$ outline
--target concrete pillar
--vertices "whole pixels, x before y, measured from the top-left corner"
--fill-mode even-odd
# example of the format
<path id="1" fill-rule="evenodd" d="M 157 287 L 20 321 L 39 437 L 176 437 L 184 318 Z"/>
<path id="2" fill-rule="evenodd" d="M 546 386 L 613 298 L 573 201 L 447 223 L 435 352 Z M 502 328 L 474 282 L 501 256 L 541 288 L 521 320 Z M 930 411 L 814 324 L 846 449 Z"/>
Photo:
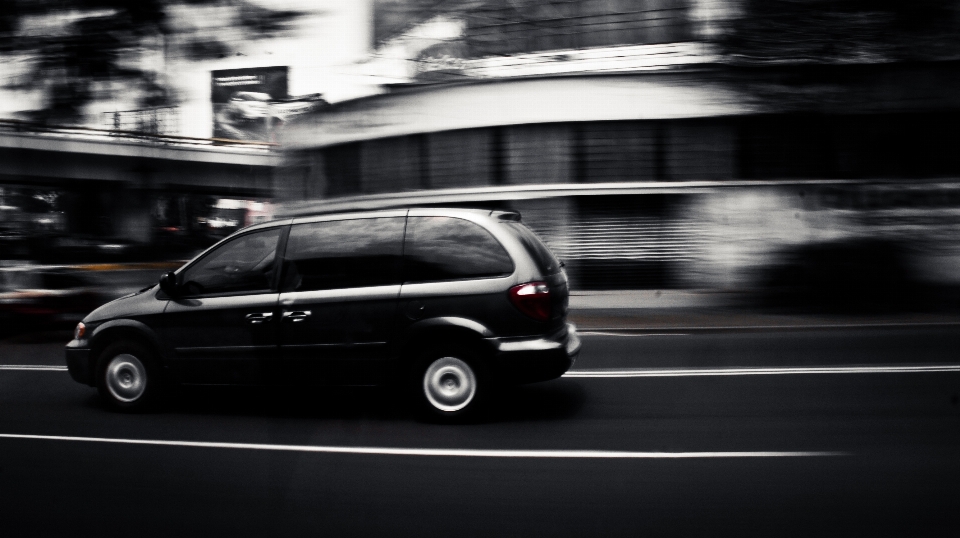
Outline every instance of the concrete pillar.
<path id="1" fill-rule="evenodd" d="M 148 243 L 152 240 L 153 234 L 154 221 L 151 190 L 139 188 L 122 188 L 114 195 L 114 206 L 111 210 L 111 217 L 113 237 L 117 239 L 141 244 Z"/>

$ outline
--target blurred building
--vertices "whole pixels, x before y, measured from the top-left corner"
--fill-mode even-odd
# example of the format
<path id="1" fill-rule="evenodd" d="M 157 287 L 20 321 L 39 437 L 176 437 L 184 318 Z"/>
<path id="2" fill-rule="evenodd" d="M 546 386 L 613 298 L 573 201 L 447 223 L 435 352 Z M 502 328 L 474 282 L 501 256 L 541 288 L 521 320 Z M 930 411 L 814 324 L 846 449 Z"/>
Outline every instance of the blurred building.
<path id="1" fill-rule="evenodd" d="M 712 43 L 733 3 L 671 1 L 461 2 L 442 15 L 418 16 L 418 2 L 386 2 L 409 17 L 393 37 L 381 33 L 381 59 L 409 57 L 386 94 L 344 102 L 288 127 L 283 142 L 287 157 L 275 183 L 286 214 L 410 203 L 450 203 L 517 208 L 567 262 L 575 287 L 600 289 L 693 287 L 737 289 L 759 285 L 766 271 L 805 245 L 843 243 L 878 237 L 908 254 L 908 264 L 927 281 L 959 283 L 949 268 L 960 261 L 958 183 L 960 168 L 952 126 L 960 116 L 960 102 L 951 90 L 960 74 L 957 63 L 738 67 L 723 62 Z"/>
<path id="2" fill-rule="evenodd" d="M 956 34 L 949 25 L 922 42 L 914 25 L 887 40 L 883 30 L 891 19 L 884 11 L 861 20 L 837 11 L 823 37 L 789 34 L 806 45 L 775 42 L 793 20 L 777 11 L 773 28 L 762 16 L 731 31 L 746 6 L 767 6 L 758 0 L 369 0 L 327 13 L 323 4 L 301 1 L 311 12 L 287 38 L 259 41 L 228 33 L 239 54 L 192 57 L 190 51 L 227 30 L 216 17 L 177 16 L 179 42 L 168 43 L 158 65 L 184 97 L 178 106 L 128 107 L 126 102 L 93 102 L 87 115 L 101 130 L 0 121 L 0 183 L 6 191 L 0 233 L 10 245 L 38 231 L 88 240 L 167 245 L 201 235 L 206 242 L 271 214 L 270 200 L 281 202 L 281 215 L 430 203 L 516 208 L 565 259 L 576 289 L 750 288 L 771 280 L 771 274 L 868 274 L 876 260 L 902 259 L 905 270 L 925 282 L 959 285 L 960 241 L 960 163 L 954 126 L 960 118 L 960 61 L 942 37 Z M 280 121 L 281 167 L 276 146 L 206 138 L 212 125 L 211 72 L 225 70 L 242 77 L 287 66 L 293 94 L 321 92 L 334 105 L 300 118 Z M 799 258 L 817 258 L 811 250 L 831 253 L 835 269 L 775 269 Z M 25 212 L 20 201 L 54 192 L 49 211 Z M 814 3 L 778 2 L 806 12 L 806 33 L 822 19 Z M 868 30 L 846 42 L 835 38 L 849 19 Z M 236 107 L 258 110 L 259 96 L 229 94 Z M 768 61 L 743 61 L 743 51 L 762 51 Z M 809 51 L 841 51 L 812 60 Z M 937 51 L 936 57 L 909 56 L 928 49 Z M 754 48 L 757 36 L 775 41 Z"/>
<path id="3" fill-rule="evenodd" d="M 710 62 L 716 59 L 714 48 L 707 41 L 717 35 L 736 3 L 729 0 L 557 0 L 542 2 L 527 0 L 452 0 L 444 2 L 426 2 L 415 0 L 380 0 L 375 2 L 374 35 L 377 46 L 368 64 L 368 74 L 393 77 L 397 83 L 451 81 L 487 78 L 592 72 L 630 72 L 638 70 L 671 68 L 678 65 Z"/>
<path id="4" fill-rule="evenodd" d="M 272 196 L 273 145 L 261 126 L 276 126 L 301 109 L 322 103 L 317 91 L 338 97 L 371 94 L 370 83 L 336 67 L 353 62 L 371 49 L 371 0 L 286 0 L 282 2 L 158 2 L 144 10 L 125 3 L 106 10 L 94 3 L 28 2 L 13 10 L 0 10 L 0 173 L 0 260 L 49 258 L 55 262 L 75 260 L 77 251 L 92 259 L 111 253 L 136 251 L 138 256 L 182 258 L 227 233 L 261 217 Z M 216 104 L 211 94 L 213 73 L 228 70 L 263 72 L 266 67 L 284 69 L 283 92 L 269 99 L 270 116 L 258 112 L 259 99 L 245 100 L 251 94 L 228 95 L 232 125 L 251 128 L 214 134 Z M 29 205 L 36 193 L 53 195 L 49 210 L 40 211 Z M 212 135 L 235 140 L 211 140 Z"/>

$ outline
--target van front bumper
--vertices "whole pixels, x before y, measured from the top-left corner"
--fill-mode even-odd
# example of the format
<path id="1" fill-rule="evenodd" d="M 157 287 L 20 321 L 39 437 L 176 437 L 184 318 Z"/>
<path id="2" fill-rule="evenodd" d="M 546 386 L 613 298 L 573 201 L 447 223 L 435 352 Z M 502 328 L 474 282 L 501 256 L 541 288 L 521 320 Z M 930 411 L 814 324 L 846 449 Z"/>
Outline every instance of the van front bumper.
<path id="1" fill-rule="evenodd" d="M 495 350 L 492 362 L 492 368 L 495 374 L 500 380 L 511 383 L 528 383 L 558 378 L 572 367 L 581 349 L 581 342 L 574 325 L 568 323 L 565 327 L 553 334 L 546 337 L 528 338 L 497 338 L 489 339 Z"/>
<path id="2" fill-rule="evenodd" d="M 75 381 L 91 386 L 95 385 L 93 368 L 90 361 L 90 349 L 86 347 L 86 341 L 73 340 L 66 345 L 65 354 L 68 371 L 71 376 Z"/>

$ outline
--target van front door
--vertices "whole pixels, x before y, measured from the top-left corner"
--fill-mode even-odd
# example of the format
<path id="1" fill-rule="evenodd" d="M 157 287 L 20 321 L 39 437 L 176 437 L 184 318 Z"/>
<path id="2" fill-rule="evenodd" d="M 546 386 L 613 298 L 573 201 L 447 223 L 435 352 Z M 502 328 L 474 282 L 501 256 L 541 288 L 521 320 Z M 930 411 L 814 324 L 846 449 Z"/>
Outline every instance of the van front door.
<path id="1" fill-rule="evenodd" d="M 263 380 L 264 367 L 277 358 L 278 350 L 277 274 L 279 267 L 277 251 L 284 228 L 276 227 L 243 234 L 214 249 L 178 274 L 180 294 L 170 300 L 162 318 L 160 330 L 164 341 L 173 351 L 169 365 L 175 377 L 186 383 L 235 384 L 257 383 Z"/>

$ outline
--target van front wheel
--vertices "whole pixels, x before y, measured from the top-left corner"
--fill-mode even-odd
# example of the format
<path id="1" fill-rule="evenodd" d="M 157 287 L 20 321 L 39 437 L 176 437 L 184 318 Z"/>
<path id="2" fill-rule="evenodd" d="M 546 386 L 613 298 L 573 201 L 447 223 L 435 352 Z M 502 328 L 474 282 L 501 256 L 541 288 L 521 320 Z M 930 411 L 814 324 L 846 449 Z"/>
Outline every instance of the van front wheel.
<path id="1" fill-rule="evenodd" d="M 152 355 L 147 348 L 137 342 L 121 341 L 107 346 L 101 354 L 98 363 L 97 389 L 100 395 L 111 408 L 124 411 L 138 411 L 146 409 L 152 404 L 159 390 L 159 381 Z"/>

